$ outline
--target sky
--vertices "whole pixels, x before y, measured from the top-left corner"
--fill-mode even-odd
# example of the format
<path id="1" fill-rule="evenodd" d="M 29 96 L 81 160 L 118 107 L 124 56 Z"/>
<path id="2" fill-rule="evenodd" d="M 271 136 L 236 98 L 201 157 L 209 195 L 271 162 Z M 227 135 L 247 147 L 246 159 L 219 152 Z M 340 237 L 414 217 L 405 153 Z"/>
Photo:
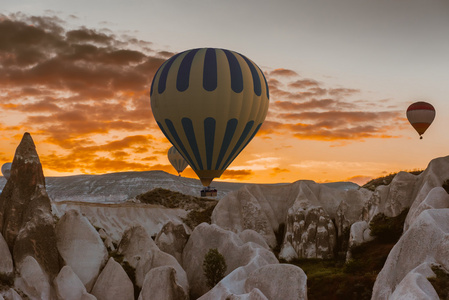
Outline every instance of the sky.
<path id="1" fill-rule="evenodd" d="M 12 161 L 15 150 L 24 132 L 30 132 L 35 142 L 46 176 L 59 176 L 134 171 L 160 170 L 176 174 L 166 155 L 171 145 L 159 130 L 151 112 L 149 90 L 154 73 L 164 61 L 179 52 L 192 48 L 211 47 L 234 50 L 253 60 L 266 75 L 270 92 L 270 104 L 267 117 L 258 134 L 229 167 L 219 180 L 259 183 L 293 182 L 306 179 L 318 182 L 351 181 L 362 184 L 373 178 L 404 170 L 424 169 L 431 159 L 448 155 L 449 101 L 449 1 L 391 0 L 366 1 L 362 0 L 276 1 L 146 0 L 88 0 L 71 1 L 61 0 L 2 0 L 0 11 L 0 163 Z M 437 111 L 435 120 L 421 141 L 406 119 L 405 110 L 415 101 L 428 101 Z M 182 175 L 195 178 L 194 172 L 188 167 Z"/>

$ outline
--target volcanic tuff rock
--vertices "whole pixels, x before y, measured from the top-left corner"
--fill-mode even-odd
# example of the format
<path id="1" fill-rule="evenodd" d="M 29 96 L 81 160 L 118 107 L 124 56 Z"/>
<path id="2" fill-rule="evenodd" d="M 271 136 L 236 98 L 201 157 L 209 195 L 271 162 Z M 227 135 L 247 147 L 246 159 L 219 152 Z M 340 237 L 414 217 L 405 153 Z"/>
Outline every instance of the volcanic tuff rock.
<path id="1" fill-rule="evenodd" d="M 155 239 L 155 242 L 159 249 L 175 257 L 179 264 L 182 264 L 182 253 L 186 243 L 192 231 L 183 223 L 175 224 L 170 221 L 163 226 L 161 230 L 157 235 Z"/>
<path id="2" fill-rule="evenodd" d="M 263 236 L 270 247 L 274 248 L 277 243 L 275 233 L 279 231 L 279 226 L 285 223 L 286 230 L 283 245 L 284 258 L 303 257 L 333 257 L 337 235 L 342 235 L 341 231 L 348 227 L 360 217 L 363 205 L 372 193 L 366 189 L 354 190 L 345 190 L 333 188 L 310 181 L 299 181 L 291 184 L 279 185 L 261 185 L 245 186 L 236 192 L 231 192 L 218 203 L 212 214 L 212 222 L 223 228 L 236 232 L 248 229 L 254 230 Z M 334 225 L 333 220 L 337 220 L 338 224 Z M 352 203 L 357 203 L 352 209 Z"/>
<path id="3" fill-rule="evenodd" d="M 269 300 L 297 299 L 307 299 L 307 277 L 303 270 L 297 266 L 286 264 L 271 264 L 259 268 L 251 273 L 245 283 L 245 290 L 250 291 L 256 288 L 260 290 Z"/>
<path id="4" fill-rule="evenodd" d="M 189 286 L 186 273 L 176 259 L 171 255 L 160 250 L 155 243 L 149 236 L 143 227 L 139 226 L 134 226 L 126 231 L 118 247 L 118 253 L 123 255 L 123 259 L 130 264 L 131 267 L 135 268 L 136 280 L 136 286 L 143 287 L 145 276 L 151 269 L 163 266 L 171 267 L 176 271 L 175 274 L 176 283 L 183 288 L 186 294 L 188 294 Z"/>
<path id="5" fill-rule="evenodd" d="M 15 279 L 14 285 L 25 293 L 29 297 L 32 299 L 54 299 L 53 295 L 52 290 L 48 276 L 35 259 L 30 256 L 26 256 L 17 267 L 20 276 Z"/>
<path id="6" fill-rule="evenodd" d="M 414 299 L 439 300 L 440 298 L 436 292 L 432 285 L 427 278 L 434 277 L 435 275 L 431 268 L 431 264 L 427 263 L 423 263 L 408 273 L 395 289 L 394 293 L 390 296 L 389 300 Z"/>
<path id="7" fill-rule="evenodd" d="M 20 264 L 23 259 L 28 256 L 34 257 L 46 272 L 52 277 L 56 276 L 60 269 L 59 255 L 56 246 L 56 238 L 54 228 L 55 222 L 51 212 L 50 200 L 45 189 L 45 179 L 43 175 L 42 167 L 33 141 L 29 133 L 25 133 L 16 151 L 11 169 L 11 177 L 7 182 L 0 196 L 0 230 L 8 245 L 12 253 L 16 265 Z"/>
<path id="8" fill-rule="evenodd" d="M 73 271 L 70 266 L 64 266 L 58 275 L 54 280 L 54 284 L 57 296 L 59 300 L 77 300 L 88 299 L 89 295 L 92 298 L 97 299 L 92 295 L 88 294 L 85 287 L 81 281 L 78 277 Z"/>
<path id="9" fill-rule="evenodd" d="M 221 228 L 216 225 L 210 225 L 206 223 L 202 223 L 195 228 L 184 249 L 183 256 L 183 267 L 187 274 L 190 285 L 190 296 L 194 299 L 204 294 L 209 290 L 206 284 L 206 279 L 204 275 L 202 266 L 205 254 L 211 249 L 216 248 L 224 257 L 227 265 L 226 276 L 219 284 L 222 283 L 220 288 L 205 295 L 200 299 L 224 299 L 225 295 L 246 293 L 243 288 L 248 274 L 261 266 L 268 264 L 274 264 L 278 262 L 273 253 L 262 246 L 252 242 L 244 243 L 237 234 Z"/>
<path id="10" fill-rule="evenodd" d="M 127 274 L 119 263 L 118 263 L 111 257 L 106 265 L 98 277 L 93 288 L 92 289 L 91 293 L 99 300 L 119 299 L 124 300 L 134 300 L 134 289 L 133 284 Z"/>
<path id="11" fill-rule="evenodd" d="M 70 266 L 74 272 L 85 286 L 88 292 L 90 291 L 100 271 L 100 269 L 106 262 L 108 255 L 107 251 L 98 233 L 85 217 L 80 215 L 79 211 L 71 210 L 66 213 L 59 221 L 56 227 L 57 241 L 57 245 L 61 255 L 66 265 Z"/>
<path id="12" fill-rule="evenodd" d="M 0 258 L 1 256 L 0 263 L 0 276 L 4 276 L 8 277 L 13 275 L 14 270 L 12 257 L 10 251 L 6 242 L 1 234 L 0 235 Z"/>
<path id="13" fill-rule="evenodd" d="M 406 172 L 399 172 L 393 179 L 389 185 L 382 185 L 377 187 L 369 200 L 363 209 L 362 219 L 368 222 L 378 213 L 382 213 L 389 217 L 394 217 L 400 214 L 404 209 L 408 208 L 412 205 L 416 188 L 416 183 L 420 175 L 416 175 Z"/>
<path id="14" fill-rule="evenodd" d="M 189 299 L 188 295 L 184 289 L 178 283 L 176 277 L 176 271 L 173 267 L 167 266 L 159 266 L 161 267 L 152 268 L 145 276 L 142 289 L 140 294 L 138 300 L 187 300 Z"/>
<path id="15" fill-rule="evenodd" d="M 388 299 L 398 286 L 401 281 L 415 268 L 424 263 L 433 263 L 441 265 L 444 269 L 449 270 L 449 221 L 449 209 L 430 209 L 422 212 L 413 223 L 410 228 L 406 231 L 391 251 L 381 271 L 378 275 L 373 288 L 372 300 L 383 299 Z"/>

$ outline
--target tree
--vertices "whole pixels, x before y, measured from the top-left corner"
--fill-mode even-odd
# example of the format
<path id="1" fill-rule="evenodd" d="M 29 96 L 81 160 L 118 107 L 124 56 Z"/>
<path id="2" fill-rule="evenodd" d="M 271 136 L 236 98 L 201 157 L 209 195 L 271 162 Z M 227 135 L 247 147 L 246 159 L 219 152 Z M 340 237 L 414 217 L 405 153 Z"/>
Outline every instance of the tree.
<path id="1" fill-rule="evenodd" d="M 211 288 L 215 286 L 220 280 L 224 278 L 224 275 L 226 271 L 227 267 L 224 256 L 215 248 L 209 249 L 204 258 L 203 264 L 203 268 L 204 274 L 207 280 L 207 285 Z"/>

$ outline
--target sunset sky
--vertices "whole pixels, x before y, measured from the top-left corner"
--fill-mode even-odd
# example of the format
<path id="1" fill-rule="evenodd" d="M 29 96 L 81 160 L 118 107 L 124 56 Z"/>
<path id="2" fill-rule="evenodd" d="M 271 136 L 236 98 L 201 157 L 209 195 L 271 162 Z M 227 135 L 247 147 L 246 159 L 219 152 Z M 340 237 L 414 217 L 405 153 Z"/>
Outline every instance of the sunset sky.
<path id="1" fill-rule="evenodd" d="M 171 145 L 158 128 L 151 112 L 149 90 L 154 73 L 165 60 L 177 53 L 191 48 L 210 47 L 230 49 L 243 54 L 255 62 L 265 74 L 270 88 L 270 104 L 267 119 L 259 132 L 219 180 L 261 183 L 291 182 L 305 178 L 319 182 L 350 180 L 362 184 L 372 178 L 403 170 L 424 169 L 431 159 L 449 154 L 449 1 L 387 0 L 365 1 L 357 0 L 281 1 L 249 0 L 210 1 L 154 0 L 81 0 L 77 1 L 55 0 L 2 0 L 0 12 L 0 164 L 11 161 L 24 132 L 30 132 L 35 142 L 46 176 L 107 173 L 125 171 L 162 170 L 176 175 L 167 158 L 167 152 Z M 415 101 L 427 101 L 437 109 L 435 121 L 421 140 L 405 118 L 406 108 Z M 194 172 L 188 167 L 182 175 L 195 178 Z"/>

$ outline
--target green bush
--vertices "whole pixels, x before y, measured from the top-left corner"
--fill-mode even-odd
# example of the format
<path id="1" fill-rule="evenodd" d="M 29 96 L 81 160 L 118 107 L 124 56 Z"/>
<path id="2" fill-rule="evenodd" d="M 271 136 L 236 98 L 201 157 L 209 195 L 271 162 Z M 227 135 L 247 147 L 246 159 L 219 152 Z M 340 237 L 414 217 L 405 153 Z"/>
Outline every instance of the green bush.
<path id="1" fill-rule="evenodd" d="M 408 213 L 409 209 L 404 209 L 398 216 L 394 217 L 388 217 L 382 213 L 375 215 L 370 223 L 371 235 L 377 238 L 381 242 L 389 243 L 393 242 L 397 242 L 402 234 L 405 220 Z"/>
<path id="2" fill-rule="evenodd" d="M 207 284 L 210 288 L 214 287 L 217 283 L 223 279 L 226 271 L 227 267 L 224 256 L 215 248 L 209 249 L 204 258 L 203 264 L 203 268 L 204 274 L 207 280 Z"/>

